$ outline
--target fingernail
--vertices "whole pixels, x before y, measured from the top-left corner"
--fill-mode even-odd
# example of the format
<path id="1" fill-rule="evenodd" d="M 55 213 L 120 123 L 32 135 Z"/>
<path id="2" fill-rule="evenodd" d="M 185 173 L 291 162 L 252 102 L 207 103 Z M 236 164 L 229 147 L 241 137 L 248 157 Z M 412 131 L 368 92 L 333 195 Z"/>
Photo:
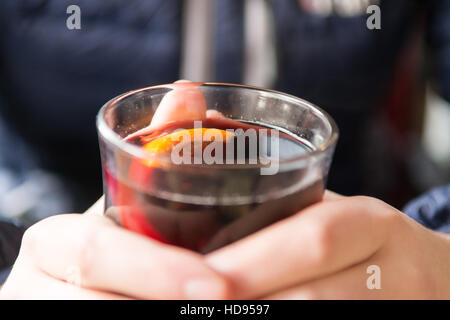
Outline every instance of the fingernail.
<path id="1" fill-rule="evenodd" d="M 219 279 L 209 278 L 201 278 L 197 279 L 192 279 L 187 281 L 184 286 L 184 293 L 187 299 L 197 300 L 204 299 L 224 299 L 226 292 L 226 286 L 225 282 Z"/>

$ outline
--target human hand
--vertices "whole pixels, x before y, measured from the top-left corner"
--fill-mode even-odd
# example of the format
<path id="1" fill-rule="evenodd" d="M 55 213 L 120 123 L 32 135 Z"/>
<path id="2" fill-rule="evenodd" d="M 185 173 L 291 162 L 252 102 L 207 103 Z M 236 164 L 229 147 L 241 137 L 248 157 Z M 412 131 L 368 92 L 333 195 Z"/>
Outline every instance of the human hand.
<path id="1" fill-rule="evenodd" d="M 344 197 L 328 193 L 323 201 L 242 240 L 211 253 L 206 258 L 211 266 L 226 276 L 232 282 L 232 297 L 240 299 L 254 298 L 273 299 L 423 299 L 450 298 L 450 239 L 448 235 L 437 233 L 425 228 L 397 210 L 377 199 L 366 197 Z M 379 266 L 381 288 L 370 290 L 366 284 L 370 275 L 367 268 L 372 265 Z"/>
<path id="2" fill-rule="evenodd" d="M 147 299 L 214 299 L 227 297 L 227 285 L 221 277 L 204 263 L 202 256 L 193 252 L 163 244 L 117 227 L 113 222 L 102 216 L 103 208 L 102 199 L 83 215 L 74 214 L 60 215 L 46 219 L 33 226 L 25 233 L 20 252 L 10 276 L 0 292 L 0 297 L 6 298 L 73 299 L 108 299 L 133 297 Z M 207 116 L 205 99 L 202 93 L 196 89 L 199 84 L 184 80 L 180 80 L 171 92 L 166 95 L 148 127 L 133 134 L 139 134 L 170 121 L 181 119 L 190 119 L 201 120 Z"/>
<path id="3" fill-rule="evenodd" d="M 35 224 L 26 231 L 18 258 L 8 279 L 0 291 L 0 298 L 5 299 L 126 299 L 130 298 L 153 299 L 218 299 L 227 297 L 227 284 L 219 275 L 206 265 L 200 255 L 190 251 L 162 244 L 118 227 L 110 220 L 102 216 L 103 208 L 100 202 L 84 214 L 69 214 L 53 216 Z"/>

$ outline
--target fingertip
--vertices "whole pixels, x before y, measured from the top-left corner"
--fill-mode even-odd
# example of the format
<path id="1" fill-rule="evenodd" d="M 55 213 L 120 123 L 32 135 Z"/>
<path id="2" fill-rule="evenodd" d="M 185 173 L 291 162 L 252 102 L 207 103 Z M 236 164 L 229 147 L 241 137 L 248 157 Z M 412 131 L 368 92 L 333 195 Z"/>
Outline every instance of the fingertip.
<path id="1" fill-rule="evenodd" d="M 170 121 L 187 120 L 204 120 L 206 117 L 206 100 L 202 92 L 190 86 L 186 87 L 182 87 L 171 91 L 164 96 L 153 117 L 150 127 L 155 127 L 160 126 Z"/>

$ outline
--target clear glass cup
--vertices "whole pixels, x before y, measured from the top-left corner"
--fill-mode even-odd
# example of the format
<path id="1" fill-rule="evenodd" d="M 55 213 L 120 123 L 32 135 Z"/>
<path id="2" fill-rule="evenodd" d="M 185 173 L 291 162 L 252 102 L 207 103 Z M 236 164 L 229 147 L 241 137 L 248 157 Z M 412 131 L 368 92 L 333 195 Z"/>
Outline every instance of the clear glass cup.
<path id="1" fill-rule="evenodd" d="M 278 158 L 272 157 L 269 165 L 277 170 L 269 174 L 262 174 L 263 169 L 268 167 L 267 163 L 221 164 L 177 164 L 166 154 L 154 154 L 147 152 L 141 147 L 126 141 L 125 137 L 148 126 L 163 97 L 169 92 L 177 88 L 177 84 L 161 85 L 139 89 L 121 95 L 107 102 L 101 109 L 97 117 L 97 125 L 102 162 L 105 199 L 105 214 L 123 227 L 163 242 L 206 253 L 240 239 L 279 220 L 292 215 L 305 207 L 321 200 L 323 194 L 332 157 L 338 138 L 338 130 L 334 121 L 325 111 L 302 99 L 276 91 L 241 85 L 217 83 L 198 83 L 197 88 L 204 96 L 208 110 L 216 110 L 229 119 L 237 120 L 241 124 L 278 130 L 280 139 L 278 145 L 279 151 Z M 291 141 L 289 137 L 301 142 L 301 148 Z"/>

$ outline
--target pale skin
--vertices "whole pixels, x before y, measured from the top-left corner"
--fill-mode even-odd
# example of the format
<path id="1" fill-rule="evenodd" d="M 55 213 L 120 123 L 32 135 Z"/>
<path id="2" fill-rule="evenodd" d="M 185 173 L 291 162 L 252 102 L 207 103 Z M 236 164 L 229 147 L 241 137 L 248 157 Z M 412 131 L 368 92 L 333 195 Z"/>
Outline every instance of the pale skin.
<path id="1" fill-rule="evenodd" d="M 436 232 L 425 228 L 388 204 L 370 197 L 346 197 L 327 191 L 322 201 L 241 240 L 206 255 L 167 245 L 122 229 L 103 216 L 103 198 L 83 214 L 67 214 L 50 217 L 34 225 L 25 233 L 20 252 L 10 276 L 0 292 L 0 298 L 8 299 L 215 299 L 450 299 L 450 235 Z M 381 289 L 367 288 L 367 267 L 377 265 L 380 271 Z M 193 117 L 209 117 L 200 97 L 198 110 L 188 110 Z M 178 96 L 171 101 L 169 110 L 183 111 L 183 97 Z M 170 119 L 170 112 L 164 113 L 157 117 L 163 121 Z M 179 90 L 181 95 L 191 90 Z"/>

